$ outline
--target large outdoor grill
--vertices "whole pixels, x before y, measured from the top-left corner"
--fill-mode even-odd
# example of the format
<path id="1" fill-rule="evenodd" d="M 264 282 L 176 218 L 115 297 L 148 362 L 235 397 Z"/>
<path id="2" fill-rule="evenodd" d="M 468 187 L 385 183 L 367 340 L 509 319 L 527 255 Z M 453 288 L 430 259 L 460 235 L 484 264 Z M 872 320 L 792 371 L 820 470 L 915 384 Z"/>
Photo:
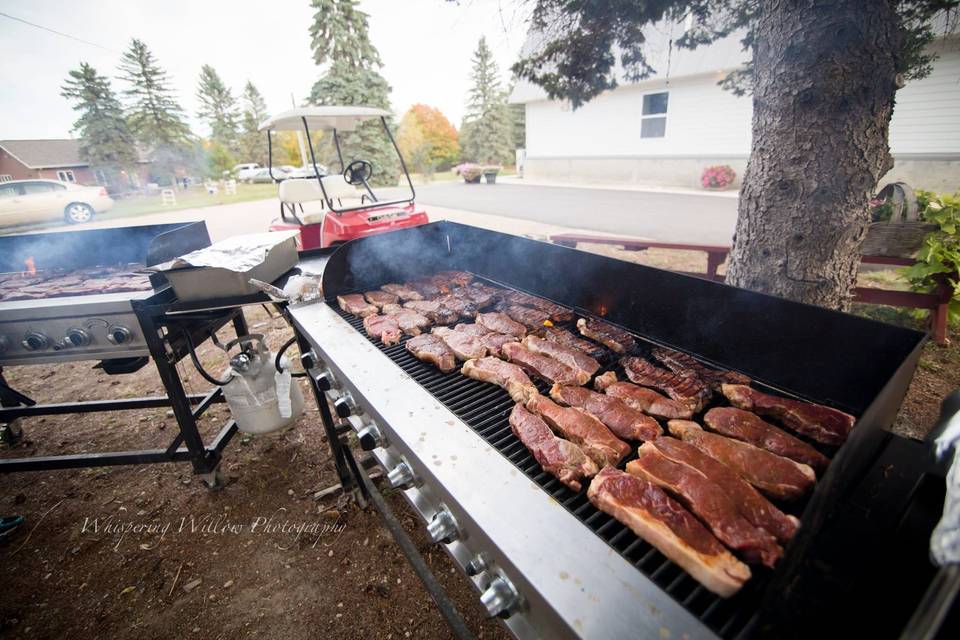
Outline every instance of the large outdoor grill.
<path id="1" fill-rule="evenodd" d="M 205 394 L 186 394 L 176 365 L 224 326 L 232 322 L 239 337 L 248 334 L 238 299 L 213 304 L 180 302 L 161 273 L 146 274 L 145 269 L 211 244 L 204 222 L 197 222 L 0 236 L 0 425 L 8 442 L 20 439 L 21 419 L 44 415 L 98 412 L 170 407 L 180 429 L 168 448 L 0 459 L 0 473 L 7 472 L 182 461 L 190 463 L 211 487 L 220 483 L 217 468 L 221 453 L 238 428 L 231 419 L 210 444 L 203 443 L 196 422 L 212 404 L 225 401 L 220 385 Z M 132 373 L 153 361 L 167 394 L 163 396 L 40 404 L 27 395 L 28 390 L 11 389 L 2 375 L 2 367 L 71 361 L 90 360 L 109 374 Z"/>
<path id="2" fill-rule="evenodd" d="M 518 637 L 686 637 L 802 636 L 830 624 L 830 632 L 900 629 L 921 595 L 903 596 L 905 590 L 930 578 L 925 562 L 906 564 L 888 546 L 914 539 L 903 528 L 903 516 L 920 491 L 933 491 L 933 510 L 943 489 L 922 481 L 928 465 L 924 446 L 888 433 L 912 377 L 925 336 L 916 332 L 673 273 L 463 225 L 443 222 L 348 243 L 331 257 L 323 275 L 324 302 L 289 309 L 328 429 L 352 430 L 426 523 L 431 540 L 440 542 L 481 593 L 482 603 Z M 538 295 L 574 309 L 579 317 L 601 317 L 634 333 L 643 354 L 656 344 L 686 352 L 709 364 L 749 375 L 757 388 L 842 409 L 859 418 L 845 445 L 824 450 L 833 460 L 811 496 L 793 509 L 803 523 L 775 571 L 754 567 L 752 579 L 732 599 L 719 598 L 618 521 L 595 509 L 583 491 L 575 493 L 545 472 L 508 428 L 507 417 L 514 403 L 500 387 L 439 370 L 414 358 L 401 344 L 389 347 L 365 335 L 360 319 L 339 309 L 335 297 L 448 270 L 468 271 L 491 284 Z M 359 471 L 351 453 L 340 439 L 331 442 L 341 480 Z M 878 595 L 876 579 L 895 585 Z M 856 615 L 866 606 L 874 607 L 867 619 Z"/>

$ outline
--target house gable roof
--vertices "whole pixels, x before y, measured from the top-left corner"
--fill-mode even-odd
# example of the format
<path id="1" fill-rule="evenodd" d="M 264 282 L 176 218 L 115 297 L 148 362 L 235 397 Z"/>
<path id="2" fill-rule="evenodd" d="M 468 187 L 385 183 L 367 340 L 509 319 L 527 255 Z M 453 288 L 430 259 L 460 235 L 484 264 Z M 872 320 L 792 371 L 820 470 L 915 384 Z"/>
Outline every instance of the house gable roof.
<path id="1" fill-rule="evenodd" d="M 36 140 L 0 140 L 0 146 L 22 164 L 31 169 L 55 168 L 64 167 L 79 167 L 88 166 L 88 163 L 80 158 L 79 147 L 79 140 L 73 139 L 40 139 Z"/>

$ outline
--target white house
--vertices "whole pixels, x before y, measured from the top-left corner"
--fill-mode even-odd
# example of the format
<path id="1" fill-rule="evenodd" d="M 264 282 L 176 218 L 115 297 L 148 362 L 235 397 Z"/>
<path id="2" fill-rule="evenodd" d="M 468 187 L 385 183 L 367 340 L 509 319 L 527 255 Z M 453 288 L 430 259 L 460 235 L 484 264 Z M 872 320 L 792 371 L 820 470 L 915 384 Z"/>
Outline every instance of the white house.
<path id="1" fill-rule="evenodd" d="M 525 81 L 517 84 L 509 100 L 526 105 L 526 144 L 524 177 L 552 181 L 669 185 L 699 187 L 699 176 L 707 165 L 730 164 L 741 177 L 750 151 L 752 103 L 750 96 L 738 97 L 718 86 L 718 82 L 747 59 L 736 36 L 692 50 L 682 50 L 669 44 L 683 33 L 684 25 L 660 25 L 646 29 L 648 58 L 658 74 L 642 82 L 618 86 L 574 111 L 567 102 L 549 100 L 540 88 Z M 938 39 L 933 46 L 939 56 L 929 77 L 909 83 L 897 93 L 889 140 L 896 165 L 883 182 L 901 180 L 916 187 L 952 192 L 960 187 L 960 37 L 951 36 Z"/>

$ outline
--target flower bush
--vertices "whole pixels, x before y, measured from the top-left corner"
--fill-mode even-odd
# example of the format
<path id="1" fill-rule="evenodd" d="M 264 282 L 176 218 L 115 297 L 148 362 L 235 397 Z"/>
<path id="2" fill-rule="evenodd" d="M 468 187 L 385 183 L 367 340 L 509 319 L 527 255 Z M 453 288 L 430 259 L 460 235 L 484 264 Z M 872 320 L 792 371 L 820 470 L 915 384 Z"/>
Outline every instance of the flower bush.
<path id="1" fill-rule="evenodd" d="M 479 180 L 484 170 L 483 166 L 473 163 L 462 163 L 454 167 L 453 172 L 463 178 L 465 182 L 475 182 Z"/>
<path id="2" fill-rule="evenodd" d="M 736 178 L 736 172 L 728 165 L 718 165 L 708 167 L 703 171 L 700 180 L 703 187 L 708 188 L 721 189 L 730 186 Z"/>

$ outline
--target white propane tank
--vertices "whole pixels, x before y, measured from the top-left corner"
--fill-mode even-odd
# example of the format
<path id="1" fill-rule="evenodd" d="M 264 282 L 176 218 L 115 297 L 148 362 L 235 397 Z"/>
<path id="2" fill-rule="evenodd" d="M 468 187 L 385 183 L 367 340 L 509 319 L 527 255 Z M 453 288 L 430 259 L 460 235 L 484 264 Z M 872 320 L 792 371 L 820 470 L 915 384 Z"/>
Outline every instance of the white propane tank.
<path id="1" fill-rule="evenodd" d="M 239 338 L 230 344 L 240 344 L 243 350 L 231 359 L 227 374 L 231 376 L 230 380 L 223 388 L 224 397 L 239 431 L 252 434 L 262 434 L 274 432 L 289 427 L 304 411 L 304 402 L 300 387 L 293 381 L 286 357 L 281 359 L 282 374 L 275 367 L 275 354 L 267 350 L 262 335 L 254 334 Z"/>

